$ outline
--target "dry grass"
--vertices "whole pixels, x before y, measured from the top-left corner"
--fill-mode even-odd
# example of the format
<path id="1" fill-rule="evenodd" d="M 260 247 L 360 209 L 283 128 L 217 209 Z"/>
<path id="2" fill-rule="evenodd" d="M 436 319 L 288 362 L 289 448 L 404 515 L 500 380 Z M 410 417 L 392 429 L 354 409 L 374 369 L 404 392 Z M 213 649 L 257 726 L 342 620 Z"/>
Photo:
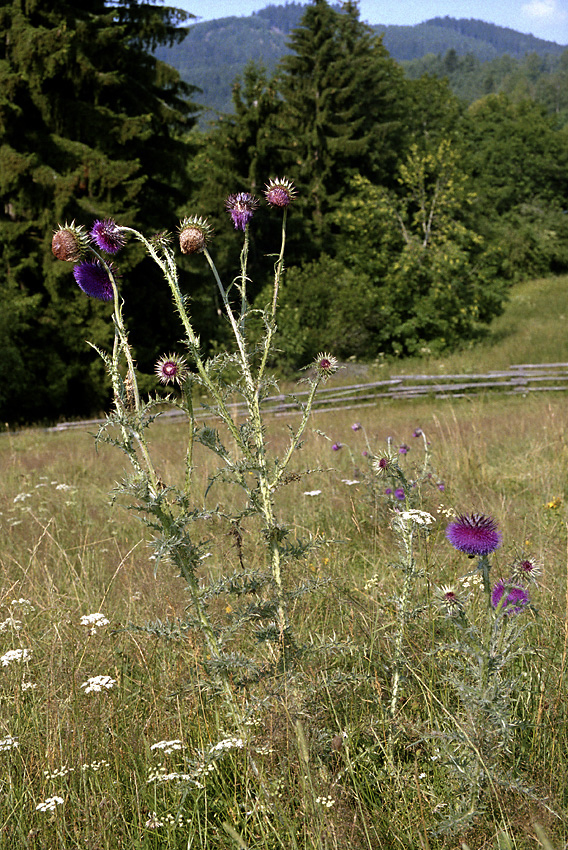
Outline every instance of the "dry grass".
<path id="1" fill-rule="evenodd" d="M 268 752 L 258 758 L 274 807 L 272 818 L 258 810 L 244 820 L 240 804 L 254 793 L 241 751 L 230 750 L 198 801 L 182 784 L 148 782 L 148 772 L 162 762 L 166 770 L 192 771 L 199 753 L 232 732 L 219 704 L 202 691 L 200 637 L 190 630 L 165 640 L 129 627 L 159 621 L 174 626 L 187 617 L 185 584 L 161 564 L 156 575 L 142 524 L 119 503 L 112 508 L 110 492 L 126 471 L 115 449 L 95 445 L 86 429 L 52 434 L 36 430 L 0 435 L 2 548 L 0 552 L 0 655 L 15 648 L 32 650 L 30 661 L 0 668 L 1 735 L 18 737 L 19 748 L 0 753 L 3 762 L 2 848 L 264 847 L 338 848 L 443 847 L 537 847 L 534 821 L 542 823 L 558 848 L 566 842 L 564 776 L 566 768 L 565 664 L 568 641 L 568 602 L 566 593 L 568 408 L 564 394 L 536 394 L 527 398 L 483 397 L 452 401 L 389 401 L 357 411 L 318 412 L 294 466 L 300 476 L 277 493 L 277 509 L 297 537 L 321 534 L 328 542 L 293 567 L 288 580 L 330 575 L 329 588 L 297 599 L 292 611 L 300 642 L 309 647 L 336 638 L 362 649 L 309 654 L 279 700 L 270 699 L 270 684 L 261 694 L 268 702 L 251 734 Z M 502 573 L 517 554 L 532 554 L 544 564 L 541 587 L 534 599 L 539 613 L 527 635 L 536 651 L 530 688 L 521 699 L 524 724 L 515 742 L 514 765 L 535 789 L 534 799 L 503 790 L 471 828 L 450 838 L 434 833 L 448 790 L 417 731 L 428 721 L 436 699 L 450 699 L 447 682 L 437 680 L 436 663 L 427 656 L 446 628 L 436 620 L 419 618 L 409 625 L 407 652 L 425 687 L 408 680 L 400 720 L 406 743 L 396 774 L 387 775 L 380 752 L 385 732 L 383 702 L 397 583 L 388 499 L 364 485 L 365 438 L 376 451 L 388 440 L 409 444 L 408 466 L 420 459 L 420 441 L 411 436 L 418 425 L 429 435 L 434 469 L 446 488 L 424 487 L 421 506 L 439 518 L 420 556 L 427 572 L 418 596 L 423 602 L 432 584 L 449 582 L 464 571 L 463 558 L 445 542 L 443 509 L 487 512 L 496 517 L 505 539 L 492 568 Z M 238 568 L 239 555 L 227 522 L 216 518 L 203 522 L 199 532 L 210 541 L 211 557 L 204 561 L 203 581 Z M 184 451 L 183 424 L 156 424 L 151 444 L 160 475 L 167 481 L 178 478 Z M 521 358 L 507 335 L 528 309 L 520 294 L 511 306 L 500 354 L 510 362 L 536 359 L 529 345 Z M 263 566 L 257 526 L 243 522 L 242 554 L 248 568 Z M 206 504 L 232 510 L 241 497 L 220 484 L 213 487 Z M 194 499 L 201 506 L 203 487 L 215 461 L 198 452 Z M 270 449 L 279 455 L 287 442 L 287 419 L 269 422 Z M 83 682 L 98 674 L 111 676 L 117 684 L 106 692 L 84 694 Z M 111 623 L 91 635 L 79 617 L 102 610 Z M 150 750 L 154 742 L 180 738 L 185 749 L 169 755 Z M 37 804 L 57 794 L 65 801 L 52 812 L 36 812 Z M 542 284 L 537 282 L 522 297 L 545 298 Z M 217 603 L 216 616 L 231 617 L 225 598 Z M 183 823 L 167 824 L 166 815 L 183 814 Z M 347 744 L 334 741 L 341 730 L 348 730 Z M 28 599 L 34 609 L 26 612 L 19 599 Z M 351 431 L 355 417 L 365 431 Z M 153 828 L 153 811 L 164 825 Z M 554 360 L 567 360 L 565 347 Z M 321 802 L 329 793 L 333 806 Z M 448 371 L 460 366 L 446 361 Z"/>

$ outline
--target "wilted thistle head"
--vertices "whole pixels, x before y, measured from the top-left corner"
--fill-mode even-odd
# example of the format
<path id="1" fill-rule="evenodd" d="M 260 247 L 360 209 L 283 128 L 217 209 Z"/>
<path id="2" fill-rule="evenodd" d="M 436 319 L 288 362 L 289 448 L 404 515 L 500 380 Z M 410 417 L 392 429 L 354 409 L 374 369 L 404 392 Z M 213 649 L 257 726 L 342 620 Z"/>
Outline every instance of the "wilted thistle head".
<path id="1" fill-rule="evenodd" d="M 250 193 L 245 192 L 228 195 L 225 203 L 226 209 L 229 213 L 232 219 L 235 229 L 244 231 L 259 204 L 259 199 Z"/>
<path id="2" fill-rule="evenodd" d="M 283 208 L 287 207 L 295 198 L 296 192 L 293 182 L 285 178 L 281 179 L 277 178 L 271 178 L 266 185 L 264 193 L 267 201 L 270 205 Z"/>
<path id="3" fill-rule="evenodd" d="M 89 238 L 82 226 L 76 226 L 73 221 L 71 225 L 59 226 L 54 233 L 52 240 L 52 252 L 56 258 L 65 261 L 76 263 L 82 259 L 89 245 Z"/>
<path id="4" fill-rule="evenodd" d="M 388 454 L 381 454 L 372 459 L 372 467 L 375 472 L 380 475 L 392 471 L 395 466 L 395 460 Z"/>
<path id="5" fill-rule="evenodd" d="M 516 561 L 513 565 L 512 569 L 511 580 L 514 582 L 536 582 L 538 576 L 542 575 L 542 569 L 534 557 L 527 557 Z"/>
<path id="6" fill-rule="evenodd" d="M 186 360 L 181 355 L 173 354 L 163 355 L 157 362 L 155 368 L 155 374 L 162 384 L 172 383 L 176 383 L 181 386 L 188 376 L 188 372 Z"/>
<path id="7" fill-rule="evenodd" d="M 91 231 L 91 236 L 99 248 L 109 254 L 114 254 L 124 247 L 126 240 L 125 235 L 112 219 L 96 220 Z"/>
<path id="8" fill-rule="evenodd" d="M 499 608 L 500 612 L 507 615 L 521 612 L 529 603 L 529 598 L 526 589 L 520 586 L 506 585 L 503 581 L 499 581 L 493 588 L 491 596 L 491 603 L 494 609 Z"/>
<path id="9" fill-rule="evenodd" d="M 338 370 L 338 361 L 332 354 L 320 352 L 317 356 L 313 364 L 314 369 L 316 370 L 317 376 L 321 379 L 326 380 Z"/>
<path id="10" fill-rule="evenodd" d="M 441 605 L 449 616 L 459 614 L 463 609 L 463 603 L 458 596 L 454 587 L 450 585 L 443 585 L 440 587 L 435 588 L 435 594 Z"/>
<path id="11" fill-rule="evenodd" d="M 99 260 L 93 260 L 80 263 L 74 267 L 73 274 L 78 285 L 88 296 L 104 301 L 112 300 L 113 296 L 113 287 L 106 268 Z"/>
<path id="12" fill-rule="evenodd" d="M 466 515 L 458 515 L 456 519 L 449 524 L 446 529 L 446 537 L 455 548 L 471 556 L 485 556 L 496 550 L 500 546 L 501 536 L 497 529 L 497 524 L 492 517 L 476 513 Z"/>
<path id="13" fill-rule="evenodd" d="M 180 248 L 183 254 L 193 254 L 203 251 L 212 235 L 213 231 L 206 219 L 196 216 L 183 218 L 178 228 Z"/>

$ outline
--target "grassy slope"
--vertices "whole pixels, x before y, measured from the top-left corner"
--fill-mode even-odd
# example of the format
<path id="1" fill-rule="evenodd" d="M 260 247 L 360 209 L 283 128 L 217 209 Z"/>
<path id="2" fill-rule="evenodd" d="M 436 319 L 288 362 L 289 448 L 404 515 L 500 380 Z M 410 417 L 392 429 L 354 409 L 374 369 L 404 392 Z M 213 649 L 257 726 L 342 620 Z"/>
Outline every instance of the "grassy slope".
<path id="1" fill-rule="evenodd" d="M 494 321 L 484 340 L 442 359 L 429 358 L 404 360 L 394 368 L 390 366 L 383 367 L 383 371 L 388 369 L 394 374 L 417 373 L 431 374 L 484 372 L 506 368 L 511 365 L 525 363 L 568 362 L 568 330 L 566 322 L 568 311 L 568 276 L 538 279 L 516 284 L 512 289 L 503 314 Z"/>

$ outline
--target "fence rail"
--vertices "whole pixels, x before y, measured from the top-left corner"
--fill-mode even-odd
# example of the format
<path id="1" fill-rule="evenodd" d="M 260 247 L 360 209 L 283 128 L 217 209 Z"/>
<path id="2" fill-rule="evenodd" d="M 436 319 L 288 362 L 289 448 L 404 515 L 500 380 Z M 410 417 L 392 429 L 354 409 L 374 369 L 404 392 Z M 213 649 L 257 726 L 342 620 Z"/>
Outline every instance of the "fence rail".
<path id="1" fill-rule="evenodd" d="M 553 392 L 568 390 L 568 363 L 545 363 L 541 364 L 518 364 L 501 371 L 492 371 L 485 374 L 401 375 L 386 380 L 340 386 L 324 386 L 320 388 L 314 403 L 314 410 L 330 410 L 369 406 L 381 398 L 408 399 L 431 396 L 438 399 L 467 397 L 482 392 L 515 395 L 539 391 Z M 264 412 L 280 416 L 297 412 L 308 395 L 308 391 L 285 395 L 268 396 L 263 403 Z M 92 419 L 79 422 L 63 422 L 46 430 L 58 431 L 80 426 L 98 424 L 105 420 Z M 229 406 L 237 417 L 241 411 L 245 414 L 245 402 L 236 402 Z M 161 414 L 167 419 L 174 420 L 184 415 L 175 409 Z M 196 415 L 199 420 L 211 415 L 205 412 Z"/>

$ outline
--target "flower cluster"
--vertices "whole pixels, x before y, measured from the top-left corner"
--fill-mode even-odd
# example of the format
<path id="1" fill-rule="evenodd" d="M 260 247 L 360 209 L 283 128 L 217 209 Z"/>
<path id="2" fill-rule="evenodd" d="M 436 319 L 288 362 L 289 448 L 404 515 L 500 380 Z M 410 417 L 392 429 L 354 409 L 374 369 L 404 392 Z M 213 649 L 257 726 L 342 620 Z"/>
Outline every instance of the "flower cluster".
<path id="1" fill-rule="evenodd" d="M 183 742 L 177 738 L 173 740 L 163 740 L 151 745 L 150 750 L 153 751 L 158 750 L 162 751 L 166 754 L 172 753 L 172 752 L 183 749 Z"/>
<path id="2" fill-rule="evenodd" d="M 25 649 L 13 649 L 15 650 L 10 650 L 0 657 L 0 661 L 3 667 L 9 666 L 13 662 L 20 663 L 27 662 L 29 659 L 31 654 L 31 650 Z"/>
<path id="3" fill-rule="evenodd" d="M 84 689 L 85 694 L 92 692 L 99 692 L 105 689 L 111 689 L 116 684 L 116 680 L 108 676 L 97 676 L 89 678 L 86 682 L 82 683 L 80 687 Z"/>
<path id="4" fill-rule="evenodd" d="M 40 803 L 36 805 L 36 811 L 46 812 L 50 811 L 54 811 L 58 805 L 62 805 L 64 802 L 64 798 L 57 796 L 53 796 Z"/>
<path id="5" fill-rule="evenodd" d="M 460 515 L 446 527 L 446 536 L 453 546 L 471 557 L 480 556 L 479 569 L 485 589 L 490 598 L 490 604 L 497 613 L 508 615 L 519 613 L 530 604 L 526 584 L 535 581 L 542 571 L 535 558 L 527 557 L 519 559 L 513 563 L 510 580 L 500 579 L 490 591 L 489 578 L 489 565 L 487 556 L 499 547 L 502 539 L 496 523 L 492 517 L 477 513 L 466 515 Z M 444 604 L 449 608 L 458 601 L 453 588 L 443 587 L 441 590 Z M 470 582 L 461 581 L 464 587 L 469 587 Z"/>
<path id="6" fill-rule="evenodd" d="M 89 634 L 92 635 L 96 634 L 97 630 L 109 624 L 109 621 L 102 613 L 99 612 L 81 616 L 80 621 L 81 625 L 89 628 Z"/>

